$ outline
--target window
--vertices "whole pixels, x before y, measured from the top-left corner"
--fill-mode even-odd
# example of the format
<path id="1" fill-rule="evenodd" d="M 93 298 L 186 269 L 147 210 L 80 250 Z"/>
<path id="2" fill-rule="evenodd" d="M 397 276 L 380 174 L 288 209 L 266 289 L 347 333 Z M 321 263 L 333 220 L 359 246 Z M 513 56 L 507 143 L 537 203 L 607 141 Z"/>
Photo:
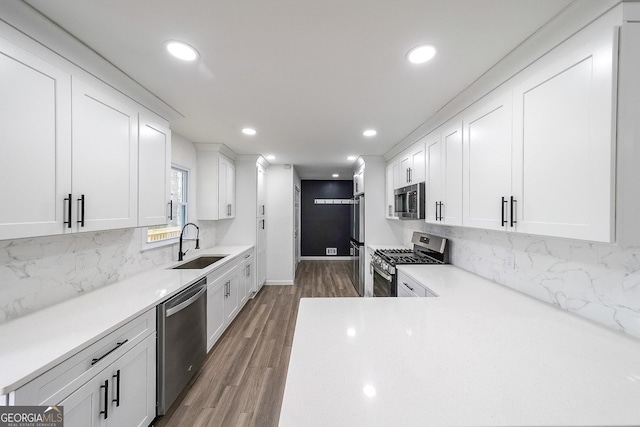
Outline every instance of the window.
<path id="1" fill-rule="evenodd" d="M 147 243 L 153 243 L 178 238 L 180 234 L 182 227 L 186 224 L 188 215 L 188 171 L 172 165 L 170 182 L 171 190 L 171 200 L 170 204 L 171 210 L 171 214 L 167 224 L 148 228 L 147 235 Z"/>

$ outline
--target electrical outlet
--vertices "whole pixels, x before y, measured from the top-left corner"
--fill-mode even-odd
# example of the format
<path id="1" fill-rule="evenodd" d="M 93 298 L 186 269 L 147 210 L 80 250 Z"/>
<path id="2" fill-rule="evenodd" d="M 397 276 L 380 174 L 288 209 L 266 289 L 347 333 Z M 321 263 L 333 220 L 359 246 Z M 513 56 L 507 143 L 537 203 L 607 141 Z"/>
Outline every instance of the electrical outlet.
<path id="1" fill-rule="evenodd" d="M 503 265 L 507 268 L 511 269 L 515 269 L 515 255 L 513 251 L 509 250 L 508 249 L 505 253 L 503 260 Z"/>
<path id="2" fill-rule="evenodd" d="M 81 271 L 85 269 L 86 269 L 87 263 L 87 256 L 86 254 L 84 255 L 80 255 L 76 256 L 76 271 Z"/>
<path id="3" fill-rule="evenodd" d="M 350 248 L 350 256 L 354 256 L 354 249 L 352 248 Z"/>
<path id="4" fill-rule="evenodd" d="M 337 255 L 337 248 L 326 248 L 326 255 Z"/>

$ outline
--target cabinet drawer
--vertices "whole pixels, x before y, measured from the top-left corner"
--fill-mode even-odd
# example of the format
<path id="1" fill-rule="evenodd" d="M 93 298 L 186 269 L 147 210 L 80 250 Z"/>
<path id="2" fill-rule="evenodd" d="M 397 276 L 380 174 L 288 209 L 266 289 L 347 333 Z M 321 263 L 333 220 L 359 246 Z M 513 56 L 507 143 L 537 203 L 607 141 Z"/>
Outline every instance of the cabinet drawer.
<path id="1" fill-rule="evenodd" d="M 415 295 L 412 296 L 421 297 L 426 297 L 426 291 L 423 286 L 419 284 L 413 279 L 406 275 L 399 273 L 397 279 L 398 293 L 400 293 L 400 288 L 407 292 Z"/>
<path id="2" fill-rule="evenodd" d="M 152 309 L 102 338 L 15 391 L 15 405 L 34 405 L 57 404 L 115 360 L 148 336 L 156 331 L 156 310 Z"/>

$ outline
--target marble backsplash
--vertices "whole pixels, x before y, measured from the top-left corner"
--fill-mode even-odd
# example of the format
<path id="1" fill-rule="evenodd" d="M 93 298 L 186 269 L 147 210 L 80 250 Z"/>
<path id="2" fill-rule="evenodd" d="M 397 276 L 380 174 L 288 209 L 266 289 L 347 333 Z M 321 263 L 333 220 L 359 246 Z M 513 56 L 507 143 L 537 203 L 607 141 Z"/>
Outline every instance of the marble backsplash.
<path id="1" fill-rule="evenodd" d="M 595 243 L 458 227 L 449 227 L 427 224 L 422 221 L 403 221 L 403 243 L 410 246 L 412 231 L 422 231 L 450 238 L 450 262 L 459 267 L 589 319 L 640 338 L 640 247 L 622 249 L 616 245 Z"/>
<path id="2" fill-rule="evenodd" d="M 135 228 L 23 239 L 0 241 L 0 323 L 33 311 L 74 297 L 89 291 L 115 282 L 161 264 L 177 259 L 177 244 L 146 249 L 144 241 L 147 228 Z M 200 221 L 200 248 L 204 249 L 215 246 L 216 238 L 215 222 Z M 190 241 L 187 247 L 192 246 Z"/>

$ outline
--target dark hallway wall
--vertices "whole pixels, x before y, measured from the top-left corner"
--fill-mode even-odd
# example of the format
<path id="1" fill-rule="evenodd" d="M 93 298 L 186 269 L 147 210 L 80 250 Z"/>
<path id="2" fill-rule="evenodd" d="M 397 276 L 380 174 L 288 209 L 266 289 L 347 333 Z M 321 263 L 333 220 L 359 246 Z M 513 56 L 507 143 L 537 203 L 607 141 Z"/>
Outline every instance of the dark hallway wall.
<path id="1" fill-rule="evenodd" d="M 326 256 L 326 248 L 337 248 L 337 256 L 350 256 L 350 211 L 351 205 L 347 204 L 342 205 L 328 204 L 330 205 L 315 204 L 314 199 L 351 199 L 353 192 L 353 181 L 339 180 L 301 180 L 301 256 Z"/>

